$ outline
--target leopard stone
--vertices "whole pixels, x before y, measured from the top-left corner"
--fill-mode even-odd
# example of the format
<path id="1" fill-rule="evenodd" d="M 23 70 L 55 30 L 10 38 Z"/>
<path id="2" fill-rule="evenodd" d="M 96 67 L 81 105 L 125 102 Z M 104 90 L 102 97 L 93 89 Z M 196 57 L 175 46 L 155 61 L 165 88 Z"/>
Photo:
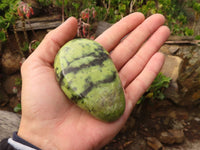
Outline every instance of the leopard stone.
<path id="1" fill-rule="evenodd" d="M 123 113 L 125 108 L 125 100 L 124 93 L 118 73 L 108 53 L 101 45 L 94 41 L 86 39 L 74 39 L 65 44 L 59 51 L 55 58 L 54 65 L 57 80 L 62 90 L 68 98 L 75 103 L 81 108 L 85 110 L 95 117 L 101 120 L 109 122 L 117 120 Z"/>

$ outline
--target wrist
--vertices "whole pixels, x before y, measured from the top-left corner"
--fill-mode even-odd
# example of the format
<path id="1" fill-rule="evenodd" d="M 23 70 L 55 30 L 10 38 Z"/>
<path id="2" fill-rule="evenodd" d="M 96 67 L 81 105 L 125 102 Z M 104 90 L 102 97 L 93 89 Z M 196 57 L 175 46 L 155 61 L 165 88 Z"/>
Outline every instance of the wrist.
<path id="1" fill-rule="evenodd" d="M 46 130 L 46 128 L 44 127 L 42 128 L 38 126 L 38 123 L 28 123 L 27 125 L 22 121 L 21 121 L 19 129 L 17 133 L 17 136 L 23 139 L 32 145 L 33 145 L 39 149 L 46 150 L 57 150 L 57 149 L 54 145 L 53 147 L 53 142 L 50 142 L 51 137 Z"/>
<path id="2" fill-rule="evenodd" d="M 12 139 L 13 141 L 23 145 L 25 148 L 26 146 L 32 148 L 36 150 L 41 150 L 41 149 L 30 143 L 17 135 L 17 132 L 14 132 L 13 135 Z M 11 142 L 12 142 L 12 141 L 11 140 Z"/>

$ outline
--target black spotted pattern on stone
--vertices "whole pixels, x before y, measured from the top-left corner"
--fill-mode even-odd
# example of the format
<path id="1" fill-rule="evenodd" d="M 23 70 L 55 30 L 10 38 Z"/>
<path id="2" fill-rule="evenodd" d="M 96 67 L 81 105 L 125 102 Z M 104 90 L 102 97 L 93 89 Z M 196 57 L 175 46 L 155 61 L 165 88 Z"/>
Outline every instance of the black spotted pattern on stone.
<path id="1" fill-rule="evenodd" d="M 81 92 L 79 96 L 75 95 L 72 96 L 71 100 L 77 101 L 82 99 L 82 98 L 86 97 L 89 92 L 94 88 L 100 85 L 101 84 L 110 83 L 114 81 L 115 81 L 116 77 L 116 72 L 113 71 L 111 75 L 105 77 L 105 79 L 97 82 L 95 83 L 94 83 L 91 81 L 87 79 L 86 78 L 87 85 L 89 85 L 82 93 Z"/>

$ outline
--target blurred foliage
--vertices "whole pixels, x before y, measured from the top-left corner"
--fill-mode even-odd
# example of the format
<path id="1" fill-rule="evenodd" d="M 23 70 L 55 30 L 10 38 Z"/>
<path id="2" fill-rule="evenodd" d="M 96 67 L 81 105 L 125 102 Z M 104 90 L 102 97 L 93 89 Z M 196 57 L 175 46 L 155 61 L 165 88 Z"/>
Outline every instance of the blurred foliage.
<path id="1" fill-rule="evenodd" d="M 34 50 L 39 46 L 40 42 L 41 41 L 35 41 L 31 46 L 32 52 Z"/>
<path id="2" fill-rule="evenodd" d="M 200 14 L 200 2 L 197 0 L 187 0 L 187 3 L 188 7 L 193 8 L 197 14 Z"/>
<path id="3" fill-rule="evenodd" d="M 185 11 L 185 7 L 189 7 L 194 9 L 195 11 L 199 13 L 200 7 L 199 9 L 200 5 L 196 0 L 188 0 L 187 3 L 179 0 L 137 0 L 139 1 L 133 0 L 111 0 L 110 6 L 109 10 L 108 21 L 113 23 L 117 21 L 127 14 L 134 12 L 141 12 L 147 17 L 153 14 L 158 13 L 163 14 L 166 18 L 166 24 L 171 30 L 172 34 L 177 35 L 184 35 L 189 36 L 193 35 L 193 30 L 188 28 L 187 26 L 188 20 L 187 15 Z M 110 0 L 105 0 L 108 5 L 109 1 Z"/>
<path id="4" fill-rule="evenodd" d="M 111 23 L 114 23 L 119 20 L 123 17 L 133 12 L 137 12 L 137 11 L 141 12 L 147 17 L 151 15 L 156 13 L 160 13 L 164 15 L 166 18 L 166 24 L 171 30 L 173 35 L 182 35 L 189 36 L 193 35 L 193 30 L 188 28 L 187 26 L 188 20 L 185 10 L 186 7 L 192 8 L 195 12 L 195 17 L 198 17 L 200 13 L 200 3 L 196 0 L 187 0 L 183 1 L 179 0 L 89 0 L 85 0 L 81 1 L 75 0 L 38 0 L 42 6 L 52 5 L 54 6 L 61 7 L 64 3 L 65 9 L 65 14 L 68 16 L 72 16 L 72 15 L 78 18 L 81 11 L 87 8 L 91 8 L 94 7 L 97 12 L 97 20 L 103 20 L 107 21 Z"/>
<path id="5" fill-rule="evenodd" d="M 198 35 L 196 36 L 195 37 L 196 40 L 200 40 L 200 35 Z"/>
<path id="6" fill-rule="evenodd" d="M 16 18 L 15 16 L 17 12 L 17 10 L 16 6 L 18 2 L 18 0 L 1 0 L 0 5 L 0 42 L 3 42 L 7 40 L 8 35 L 7 31 L 10 25 L 14 23 Z"/>
<path id="7" fill-rule="evenodd" d="M 6 41 L 6 36 L 5 32 L 1 31 L 0 32 L 0 41 L 2 42 Z"/>
<path id="8" fill-rule="evenodd" d="M 28 42 L 24 42 L 23 44 L 23 48 L 22 46 L 21 49 L 23 52 L 27 52 L 29 49 L 29 43 Z"/>
<path id="9" fill-rule="evenodd" d="M 195 18 L 199 19 L 200 11 L 200 4 L 198 0 L 184 0 L 186 1 L 178 0 L 81 0 L 83 1 L 77 0 L 37 0 L 41 6 L 46 8 L 48 7 L 53 8 L 51 7 L 56 7 L 60 8 L 64 5 L 65 17 L 74 16 L 79 19 L 81 11 L 85 9 L 94 7 L 97 12 L 96 20 L 98 21 L 103 20 L 107 21 L 111 23 L 114 23 L 119 20 L 123 17 L 133 12 L 137 12 L 138 11 L 143 13 L 147 17 L 153 14 L 158 13 L 163 14 L 166 18 L 166 25 L 171 29 L 172 35 L 182 35 L 189 36 L 193 35 L 193 30 L 187 27 L 188 20 L 185 8 L 190 8 L 194 10 L 195 14 Z M 16 9 L 16 5 L 19 0 L 1 0 L 0 5 L 0 13 L 4 18 L 4 23 L 5 21 L 4 27 L 0 28 L 6 28 L 9 23 L 15 20 L 14 16 Z"/>
<path id="10" fill-rule="evenodd" d="M 21 111 L 21 103 L 19 103 L 14 107 L 13 111 L 16 112 L 16 113 Z"/>
<path id="11" fill-rule="evenodd" d="M 83 1 L 77 0 L 38 0 L 38 1 L 41 6 L 45 6 L 46 7 L 48 6 L 57 7 L 61 8 L 63 4 L 64 6 L 65 15 L 69 17 L 70 16 L 74 16 L 78 18 L 81 11 L 87 8 L 93 8 L 91 7 L 96 6 L 96 0 L 81 0 Z"/>
<path id="12" fill-rule="evenodd" d="M 15 81 L 15 86 L 21 87 L 22 85 L 22 79 L 21 78 L 17 78 Z"/>

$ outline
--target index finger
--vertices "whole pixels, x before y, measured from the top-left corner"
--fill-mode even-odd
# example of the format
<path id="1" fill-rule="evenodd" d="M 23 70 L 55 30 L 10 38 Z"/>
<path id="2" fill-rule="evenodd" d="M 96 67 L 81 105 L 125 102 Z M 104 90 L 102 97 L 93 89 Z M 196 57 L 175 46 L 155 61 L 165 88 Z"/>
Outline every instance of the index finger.
<path id="1" fill-rule="evenodd" d="M 116 47 L 121 40 L 123 38 L 129 33 L 133 30 L 140 24 L 144 21 L 145 18 L 143 14 L 138 12 L 134 13 L 133 13 L 123 18 L 118 22 L 113 25 L 99 36 L 100 37 L 97 37 L 95 41 L 97 41 L 99 43 L 109 52 Z"/>

